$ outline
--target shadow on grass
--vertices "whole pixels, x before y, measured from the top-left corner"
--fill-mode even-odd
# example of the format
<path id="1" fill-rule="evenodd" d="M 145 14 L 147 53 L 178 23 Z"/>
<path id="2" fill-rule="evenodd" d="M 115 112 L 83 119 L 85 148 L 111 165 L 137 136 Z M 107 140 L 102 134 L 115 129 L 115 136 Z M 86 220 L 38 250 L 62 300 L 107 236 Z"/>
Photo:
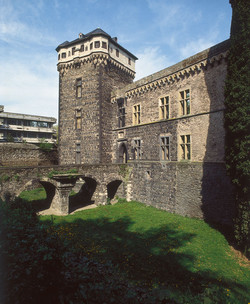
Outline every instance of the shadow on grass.
<path id="1" fill-rule="evenodd" d="M 226 298 L 227 289 L 231 290 L 236 288 L 238 292 L 237 296 L 240 304 L 247 292 L 245 287 L 228 280 L 219 279 L 222 275 L 209 271 L 199 271 L 194 269 L 194 264 L 197 257 L 190 252 L 184 252 L 184 246 L 195 238 L 195 234 L 183 232 L 178 226 L 166 224 L 162 227 L 140 232 L 132 231 L 134 224 L 129 217 L 125 216 L 113 221 L 107 217 L 99 218 L 94 220 L 90 219 L 87 220 L 77 219 L 69 223 L 65 221 L 55 225 L 56 231 L 59 227 L 64 227 L 65 233 L 60 229 L 62 238 L 68 238 L 76 251 L 98 260 L 100 262 L 105 263 L 110 261 L 120 269 L 123 274 L 136 284 L 146 287 L 160 293 L 165 292 L 175 299 L 188 297 L 189 300 L 195 298 L 199 304 L 200 296 L 206 292 L 207 288 L 212 288 L 212 299 L 217 303 L 217 289 L 218 289 L 220 300 Z"/>

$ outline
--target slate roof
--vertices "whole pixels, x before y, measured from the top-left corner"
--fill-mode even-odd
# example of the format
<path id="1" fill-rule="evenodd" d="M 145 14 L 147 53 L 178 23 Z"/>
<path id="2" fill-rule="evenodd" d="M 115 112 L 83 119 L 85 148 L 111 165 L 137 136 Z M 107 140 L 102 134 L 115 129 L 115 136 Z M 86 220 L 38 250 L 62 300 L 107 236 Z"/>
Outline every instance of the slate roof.
<path id="1" fill-rule="evenodd" d="M 78 43 L 83 42 L 86 40 L 90 39 L 93 36 L 104 36 L 108 38 L 113 44 L 125 52 L 131 57 L 136 60 L 138 59 L 136 56 L 131 53 L 126 49 L 119 44 L 118 45 L 117 41 L 104 31 L 100 28 L 98 28 L 86 34 L 82 34 L 82 38 L 78 38 L 70 42 L 68 41 L 66 41 L 59 45 L 56 49 L 57 53 L 61 48 L 72 46 Z"/>

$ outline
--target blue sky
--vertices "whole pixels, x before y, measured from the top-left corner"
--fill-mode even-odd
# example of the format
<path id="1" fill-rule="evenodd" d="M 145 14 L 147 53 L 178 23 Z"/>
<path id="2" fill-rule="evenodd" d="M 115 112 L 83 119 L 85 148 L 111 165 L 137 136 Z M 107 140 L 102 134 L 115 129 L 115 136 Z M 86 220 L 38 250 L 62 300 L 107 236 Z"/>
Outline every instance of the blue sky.
<path id="1" fill-rule="evenodd" d="M 229 38 L 232 11 L 228 0 L 73 0 L 0 0 L 0 104 L 5 105 L 5 111 L 58 117 L 58 73 L 56 68 L 57 56 L 55 49 L 58 45 L 66 40 L 70 41 L 76 39 L 81 31 L 85 34 L 99 27 L 112 36 L 116 36 L 120 44 L 139 58 L 136 64 L 136 80 L 165 68 L 213 45 Z"/>

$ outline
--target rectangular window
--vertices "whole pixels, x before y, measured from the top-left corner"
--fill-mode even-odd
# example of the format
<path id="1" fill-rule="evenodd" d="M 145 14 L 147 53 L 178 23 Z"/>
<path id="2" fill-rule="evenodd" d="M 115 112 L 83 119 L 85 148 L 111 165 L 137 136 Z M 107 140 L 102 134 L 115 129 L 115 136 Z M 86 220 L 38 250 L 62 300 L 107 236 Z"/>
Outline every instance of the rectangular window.
<path id="1" fill-rule="evenodd" d="M 94 49 L 93 48 L 93 43 L 90 43 L 90 50 Z"/>
<path id="2" fill-rule="evenodd" d="M 124 104 L 125 103 L 122 102 L 118 103 L 118 127 L 124 127 L 125 125 L 125 109 Z"/>
<path id="3" fill-rule="evenodd" d="M 180 138 L 180 158 L 183 160 L 191 160 L 191 136 L 189 135 L 181 135 Z"/>
<path id="4" fill-rule="evenodd" d="M 95 41 L 95 48 L 100 48 L 100 41 Z"/>
<path id="5" fill-rule="evenodd" d="M 119 51 L 120 50 L 116 49 L 116 56 L 119 57 Z"/>
<path id="6" fill-rule="evenodd" d="M 131 65 L 131 58 L 128 58 L 128 64 Z"/>
<path id="7" fill-rule="evenodd" d="M 106 42 L 102 42 L 102 48 L 107 49 L 107 43 Z"/>
<path id="8" fill-rule="evenodd" d="M 190 91 L 188 88 L 187 90 L 181 91 L 180 94 L 180 109 L 181 115 L 186 115 L 190 114 L 191 110 L 190 109 Z"/>
<path id="9" fill-rule="evenodd" d="M 58 60 L 60 60 L 60 54 L 58 54 Z"/>
<path id="10" fill-rule="evenodd" d="M 81 98 L 82 96 L 82 80 L 83 79 L 80 78 L 76 79 L 76 96 L 77 98 Z"/>
<path id="11" fill-rule="evenodd" d="M 76 157 L 76 164 L 81 164 L 81 147 L 80 143 L 77 143 L 76 146 L 76 151 L 75 149 Z"/>
<path id="12" fill-rule="evenodd" d="M 62 55 L 62 58 L 66 58 L 66 52 L 64 52 L 60 55 Z"/>
<path id="13" fill-rule="evenodd" d="M 135 159 L 141 159 L 141 141 L 140 139 L 136 139 L 135 141 L 134 139 L 134 147 Z"/>
<path id="14" fill-rule="evenodd" d="M 164 97 L 160 98 L 159 103 L 159 118 L 162 119 L 169 119 L 169 96 Z"/>
<path id="15" fill-rule="evenodd" d="M 75 113 L 76 117 L 76 129 L 78 129 L 78 130 L 82 128 L 82 114 L 81 110 L 76 110 L 76 115 Z"/>
<path id="16" fill-rule="evenodd" d="M 76 54 L 75 53 L 75 51 L 76 47 L 73 47 L 72 50 L 72 55 Z"/>
<path id="17" fill-rule="evenodd" d="M 84 50 L 84 45 L 82 44 L 80 48 L 80 51 L 83 52 Z"/>
<path id="18" fill-rule="evenodd" d="M 160 138 L 160 159 L 163 160 L 170 160 L 170 140 L 169 136 L 163 136 L 161 137 Z"/>
<path id="19" fill-rule="evenodd" d="M 141 114 L 141 110 L 140 105 L 134 105 L 133 108 L 133 125 L 141 124 L 140 123 L 141 120 L 140 119 Z"/>

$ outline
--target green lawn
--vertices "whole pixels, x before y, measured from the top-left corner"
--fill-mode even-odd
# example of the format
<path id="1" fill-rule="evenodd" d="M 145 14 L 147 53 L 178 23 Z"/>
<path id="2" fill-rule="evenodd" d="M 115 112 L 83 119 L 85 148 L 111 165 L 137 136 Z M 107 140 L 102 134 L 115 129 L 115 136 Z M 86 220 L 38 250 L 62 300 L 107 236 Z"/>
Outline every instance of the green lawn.
<path id="1" fill-rule="evenodd" d="M 19 196 L 21 198 L 26 201 L 30 202 L 34 200 L 45 200 L 46 198 L 46 193 L 44 188 L 42 186 L 41 188 L 37 188 L 32 190 L 27 191 L 23 191 Z"/>
<path id="2" fill-rule="evenodd" d="M 250 277 L 249 264 L 246 260 L 237 258 L 222 234 L 201 220 L 188 218 L 172 214 L 135 202 L 125 202 L 77 212 L 74 214 L 63 217 L 42 216 L 41 221 L 53 220 L 54 226 L 53 233 L 62 239 L 66 239 L 76 252 L 80 252 L 103 263 L 110 261 L 119 267 L 121 274 L 125 275 L 134 284 L 148 288 L 166 296 L 182 303 L 246 303 L 250 302 Z M 202 302 L 200 297 L 202 293 Z M 187 302 L 183 301 L 184 297 Z"/>

